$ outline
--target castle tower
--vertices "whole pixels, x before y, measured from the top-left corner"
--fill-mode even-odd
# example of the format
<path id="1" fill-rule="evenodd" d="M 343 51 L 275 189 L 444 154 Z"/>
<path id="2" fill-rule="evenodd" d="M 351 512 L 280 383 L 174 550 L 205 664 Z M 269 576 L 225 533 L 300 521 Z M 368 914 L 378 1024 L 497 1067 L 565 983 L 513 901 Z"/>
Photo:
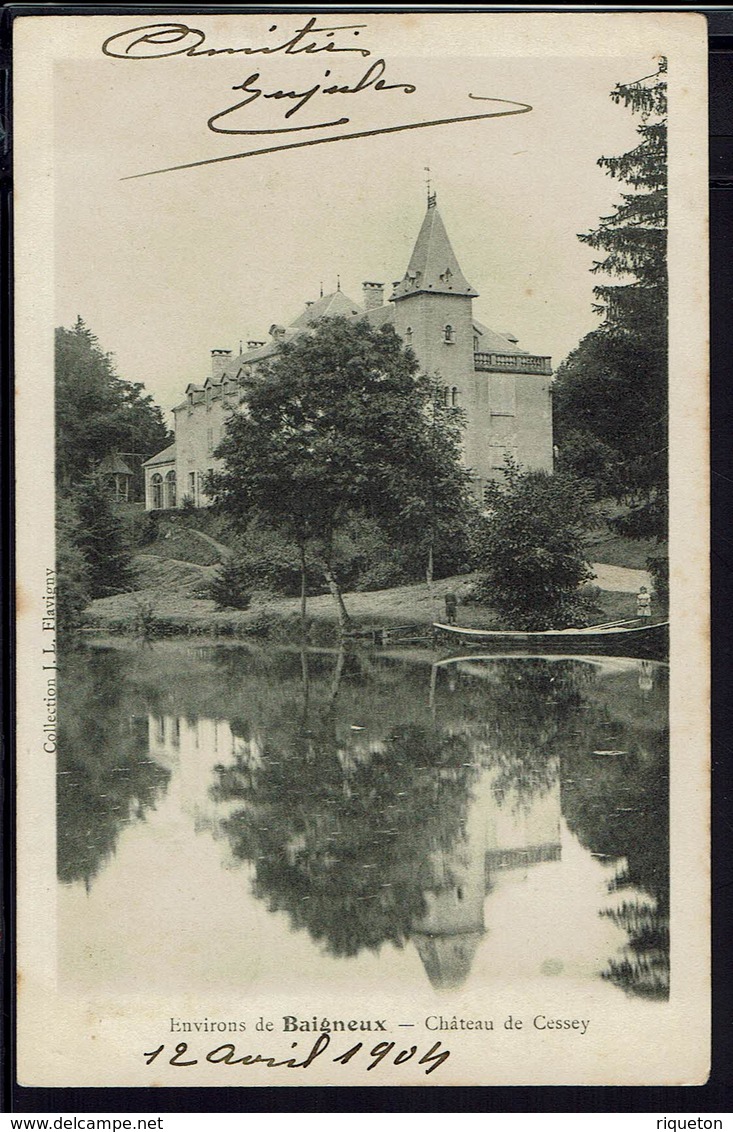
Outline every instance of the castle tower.
<path id="1" fill-rule="evenodd" d="M 446 391 L 447 404 L 463 409 L 467 417 L 462 447 L 464 463 L 472 470 L 479 499 L 487 483 L 501 477 L 507 457 L 527 469 L 553 469 L 553 458 L 550 390 L 551 358 L 532 355 L 520 349 L 514 335 L 496 333 L 475 319 L 472 300 L 479 295 L 462 272 L 437 207 L 435 194 L 429 192 L 427 210 L 404 278 L 395 284 L 393 294 L 395 331 L 416 354 L 422 370 L 430 376 L 438 375 Z"/>
<path id="2" fill-rule="evenodd" d="M 472 300 L 479 294 L 468 282 L 458 262 L 436 204 L 436 194 L 429 193 L 427 210 L 404 278 L 396 284 L 391 298 L 395 305 L 395 329 L 404 342 L 413 349 L 424 372 L 431 376 L 438 374 L 447 391 L 448 404 L 466 409 L 470 417 L 473 404 L 474 339 Z M 467 464 L 472 464 L 470 431 L 466 436 L 465 457 Z"/>

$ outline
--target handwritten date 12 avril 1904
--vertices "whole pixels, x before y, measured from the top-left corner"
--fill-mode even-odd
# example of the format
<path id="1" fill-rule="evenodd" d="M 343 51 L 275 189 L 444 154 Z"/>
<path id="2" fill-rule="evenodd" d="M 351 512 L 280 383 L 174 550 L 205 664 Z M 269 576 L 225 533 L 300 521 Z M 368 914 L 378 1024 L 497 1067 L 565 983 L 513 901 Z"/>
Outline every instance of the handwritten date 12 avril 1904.
<path id="1" fill-rule="evenodd" d="M 367 1071 L 375 1069 L 386 1057 L 395 1065 L 401 1065 L 417 1057 L 417 1065 L 424 1066 L 426 1076 L 438 1068 L 450 1057 L 450 1052 L 438 1041 L 420 1057 L 417 1045 L 401 1049 L 395 1055 L 396 1043 L 392 1041 L 380 1041 L 370 1049 L 365 1049 L 363 1042 L 357 1042 L 330 1059 L 334 1063 L 345 1065 L 353 1060 L 362 1061 L 368 1059 Z M 300 1053 L 281 1059 L 256 1053 L 242 1055 L 233 1043 L 223 1043 L 207 1051 L 202 1062 L 211 1064 L 248 1066 L 261 1065 L 270 1068 L 307 1069 L 326 1052 L 332 1041 L 328 1033 L 321 1033 L 305 1057 Z M 201 1059 L 195 1057 L 186 1042 L 181 1042 L 176 1045 L 172 1055 L 167 1058 L 170 1065 L 178 1067 L 189 1067 L 199 1064 Z M 165 1044 L 161 1044 L 157 1049 L 144 1053 L 147 1065 L 152 1064 L 158 1057 L 167 1053 Z M 295 1041 L 290 1044 L 294 1050 L 299 1043 Z"/>

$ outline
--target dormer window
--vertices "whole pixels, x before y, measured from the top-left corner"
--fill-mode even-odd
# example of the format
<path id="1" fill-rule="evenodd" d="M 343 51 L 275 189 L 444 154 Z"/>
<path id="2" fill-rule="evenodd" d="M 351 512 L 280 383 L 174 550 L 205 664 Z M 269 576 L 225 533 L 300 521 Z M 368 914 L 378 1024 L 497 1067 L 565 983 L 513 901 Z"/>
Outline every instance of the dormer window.
<path id="1" fill-rule="evenodd" d="M 446 324 L 444 330 L 444 339 L 445 343 L 451 344 L 455 343 L 455 333 L 454 329 L 451 324 Z"/>

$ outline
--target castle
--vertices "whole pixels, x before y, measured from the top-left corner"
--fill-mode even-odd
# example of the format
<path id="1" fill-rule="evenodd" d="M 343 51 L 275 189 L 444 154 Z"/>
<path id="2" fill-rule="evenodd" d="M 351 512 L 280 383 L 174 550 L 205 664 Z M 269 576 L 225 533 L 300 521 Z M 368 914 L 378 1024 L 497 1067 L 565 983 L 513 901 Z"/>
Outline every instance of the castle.
<path id="1" fill-rule="evenodd" d="M 340 289 L 308 304 L 290 326 L 271 325 L 268 341 L 247 341 L 247 349 L 235 357 L 226 349 L 212 349 L 212 371 L 201 384 L 188 384 L 184 399 L 175 409 L 175 443 L 144 463 L 146 510 L 181 507 L 186 499 L 206 507 L 205 476 L 220 466 L 213 454 L 222 438 L 226 420 L 242 403 L 242 381 L 285 342 L 307 331 L 312 322 L 339 315 L 353 320 L 366 319 L 376 328 L 390 323 L 404 343 L 412 348 L 424 373 L 440 376 L 449 404 L 465 410 L 464 463 L 471 469 L 479 499 L 487 482 L 497 478 L 508 456 L 527 469 L 552 469 L 551 358 L 523 352 L 512 333 L 498 334 L 474 318 L 473 301 L 478 296 L 459 265 L 437 207 L 435 193 L 429 193 L 427 210 L 404 277 L 395 283 L 387 303 L 383 283 L 364 282 L 362 305 L 353 302 Z"/>

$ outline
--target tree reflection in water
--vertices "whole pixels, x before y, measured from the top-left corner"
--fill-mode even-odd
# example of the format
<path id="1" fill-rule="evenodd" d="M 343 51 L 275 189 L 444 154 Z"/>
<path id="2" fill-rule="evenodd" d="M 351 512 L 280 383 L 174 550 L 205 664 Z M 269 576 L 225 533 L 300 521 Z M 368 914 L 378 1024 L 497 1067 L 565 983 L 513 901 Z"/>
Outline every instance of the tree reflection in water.
<path id="1" fill-rule="evenodd" d="M 59 676 L 59 717 L 57 754 L 57 868 L 59 880 L 66 884 L 81 880 L 88 886 L 107 860 L 114 854 L 121 829 L 128 823 L 143 819 L 167 788 L 170 772 L 149 758 L 148 719 L 145 704 L 137 701 L 125 677 L 127 658 L 118 652 L 97 650 L 93 655 L 93 665 L 84 651 L 67 654 Z"/>
<path id="2" fill-rule="evenodd" d="M 273 911 L 287 911 L 294 928 L 305 928 L 335 956 L 351 956 L 366 948 L 375 949 L 387 941 L 401 947 L 426 909 L 424 893 L 431 886 L 431 854 L 442 847 L 451 849 L 462 836 L 475 769 L 469 765 L 466 737 L 440 733 L 414 722 L 391 727 L 380 740 L 359 741 L 359 732 L 344 742 L 331 708 L 335 698 L 333 684 L 308 682 L 308 727 L 302 718 L 287 718 L 271 724 L 261 740 L 256 758 L 241 753 L 230 767 L 216 767 L 215 800 L 238 803 L 235 810 L 222 822 L 236 858 L 255 862 L 255 891 Z"/>
<path id="3" fill-rule="evenodd" d="M 115 850 L 121 827 L 150 813 L 167 788 L 171 767 L 177 767 L 176 736 L 199 734 L 199 721 L 225 721 L 230 732 L 226 759 L 208 776 L 216 755 L 204 745 L 186 754 L 210 809 L 208 829 L 225 834 L 235 861 L 251 863 L 255 895 L 321 943 L 325 952 L 338 957 L 412 940 L 435 987 L 458 986 L 466 978 L 484 930 L 484 903 L 499 870 L 524 869 L 560 857 L 560 815 L 585 850 L 617 869 L 601 914 L 626 934 L 625 948 L 609 959 L 601 976 L 629 993 L 653 998 L 668 995 L 669 916 L 668 797 L 665 669 L 647 664 L 636 674 L 628 662 L 595 663 L 578 659 L 473 657 L 431 668 L 423 661 L 364 652 L 333 654 L 266 648 L 216 647 L 166 643 L 149 650 L 95 649 L 67 658 L 60 689 L 58 828 L 59 880 L 89 884 Z"/>
<path id="4" fill-rule="evenodd" d="M 666 736 L 655 713 L 629 703 L 629 670 L 616 682 L 605 670 L 577 660 L 505 659 L 500 662 L 465 661 L 432 674 L 430 720 L 387 726 L 380 735 L 371 726 L 368 741 L 346 731 L 336 708 L 340 674 L 349 673 L 353 684 L 364 684 L 360 660 L 340 658 L 314 682 L 304 668 L 300 710 L 265 720 L 260 704 L 257 756 L 241 755 L 231 767 L 217 766 L 213 798 L 236 806 L 222 823 L 237 859 L 253 862 L 255 893 L 274 911 L 286 911 L 294 928 L 304 928 L 333 955 L 352 955 L 388 941 L 400 946 L 412 937 L 435 984 L 454 985 L 466 974 L 483 927 L 483 914 L 475 904 L 491 886 L 491 867 L 510 863 L 511 853 L 483 849 L 481 895 L 457 908 L 472 883 L 470 857 L 477 852 L 467 833 L 479 778 L 488 776 L 496 807 L 536 814 L 538 802 L 558 789 L 567 825 L 593 855 L 620 863 L 612 889 L 633 888 L 635 899 L 600 911 L 629 935 L 623 956 L 610 960 L 603 976 L 636 995 L 668 994 L 668 868 Z M 558 842 L 533 843 L 515 852 L 515 864 L 558 856 Z M 240 719 L 240 734 L 251 737 L 254 728 Z M 440 928 L 450 913 L 453 927 Z M 385 719 L 395 720 L 393 704 Z"/>

